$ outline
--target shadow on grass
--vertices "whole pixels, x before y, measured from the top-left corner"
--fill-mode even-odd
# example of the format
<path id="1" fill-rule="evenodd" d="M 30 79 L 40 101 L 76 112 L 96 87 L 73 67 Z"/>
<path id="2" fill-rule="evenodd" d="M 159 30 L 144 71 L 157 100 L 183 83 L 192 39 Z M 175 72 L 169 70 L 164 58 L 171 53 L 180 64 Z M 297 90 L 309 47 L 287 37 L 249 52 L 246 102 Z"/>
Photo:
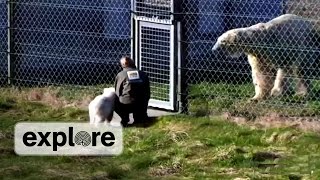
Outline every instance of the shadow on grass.
<path id="1" fill-rule="evenodd" d="M 146 128 L 150 127 L 157 123 L 159 119 L 157 118 L 159 117 L 156 117 L 150 116 L 146 122 L 142 122 L 134 123 L 131 125 L 127 127 L 133 127 Z"/>

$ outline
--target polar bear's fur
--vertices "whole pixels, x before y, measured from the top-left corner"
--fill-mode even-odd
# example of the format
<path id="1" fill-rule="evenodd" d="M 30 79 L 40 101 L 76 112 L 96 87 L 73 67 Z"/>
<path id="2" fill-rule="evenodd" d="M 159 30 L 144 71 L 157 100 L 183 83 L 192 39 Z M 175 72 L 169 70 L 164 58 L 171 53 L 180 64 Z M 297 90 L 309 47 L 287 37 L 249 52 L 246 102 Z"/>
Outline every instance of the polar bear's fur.
<path id="1" fill-rule="evenodd" d="M 100 123 L 110 123 L 113 117 L 115 101 L 116 97 L 115 89 L 113 88 L 104 88 L 104 90 L 103 94 L 97 96 L 90 102 L 88 106 L 89 112 L 90 124 L 98 125 Z"/>
<path id="2" fill-rule="evenodd" d="M 286 89 L 289 82 L 287 78 L 289 74 L 297 80 L 296 87 L 296 94 L 306 96 L 310 89 L 310 83 L 307 79 L 308 72 L 310 68 L 315 62 L 317 58 L 313 50 L 319 48 L 317 43 L 318 39 L 314 41 L 314 39 L 318 37 L 318 33 L 314 22 L 292 14 L 284 14 L 265 23 L 259 23 L 249 27 L 233 29 L 222 34 L 217 40 L 213 48 L 216 51 L 221 50 L 230 55 L 234 56 L 238 56 L 243 53 L 247 55 L 250 66 L 251 66 L 253 83 L 255 87 L 255 94 L 252 99 L 256 100 L 263 99 L 269 96 L 277 96 L 283 93 Z"/>

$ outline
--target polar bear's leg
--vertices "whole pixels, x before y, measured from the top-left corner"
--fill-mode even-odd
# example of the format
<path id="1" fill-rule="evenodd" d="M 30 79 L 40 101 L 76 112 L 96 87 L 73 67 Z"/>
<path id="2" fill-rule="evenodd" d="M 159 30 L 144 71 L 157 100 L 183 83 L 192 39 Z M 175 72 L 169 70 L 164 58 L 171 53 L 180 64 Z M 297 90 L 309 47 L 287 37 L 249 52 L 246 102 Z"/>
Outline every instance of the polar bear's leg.
<path id="1" fill-rule="evenodd" d="M 286 74 L 284 69 L 280 68 L 277 71 L 276 79 L 275 80 L 274 85 L 271 91 L 271 96 L 278 96 L 282 94 L 284 90 L 285 82 L 285 74 Z"/>
<path id="2" fill-rule="evenodd" d="M 259 64 L 261 65 L 259 68 L 260 72 L 259 70 L 257 81 L 258 79 L 258 84 L 260 87 L 261 91 L 261 95 L 260 99 L 264 99 L 269 96 L 270 96 L 270 92 L 273 87 L 274 83 L 274 78 L 275 80 L 274 73 L 275 75 L 274 69 L 267 64 L 261 63 Z"/>
<path id="3" fill-rule="evenodd" d="M 266 98 L 268 96 L 271 89 L 273 85 L 273 80 L 274 78 L 270 75 L 272 70 L 272 68 L 270 67 L 268 67 L 268 65 L 264 63 L 256 57 L 252 55 L 248 55 L 248 60 L 251 67 L 253 83 L 255 87 L 255 95 L 252 99 L 251 97 L 252 100 L 257 100 Z"/>
<path id="4" fill-rule="evenodd" d="M 308 96 L 311 88 L 311 80 L 309 80 L 307 74 L 309 72 L 303 72 L 307 70 L 298 70 L 298 74 L 296 75 L 298 75 L 296 87 L 296 95 L 299 96 L 305 97 Z"/>
<path id="5" fill-rule="evenodd" d="M 298 78 L 296 93 L 297 96 L 301 96 L 305 97 L 308 96 L 309 92 L 311 88 L 310 85 L 312 84 L 308 81 L 310 80 L 306 80 L 302 78 Z"/>
<path id="6" fill-rule="evenodd" d="M 252 77 L 255 90 L 255 96 L 252 98 L 253 100 L 258 99 L 261 97 L 262 91 L 262 90 L 259 85 L 258 82 L 261 82 L 256 78 L 258 78 L 259 74 L 258 76 L 259 72 L 256 70 L 258 69 L 252 68 Z"/>
<path id="7" fill-rule="evenodd" d="M 259 71 L 258 70 L 257 66 L 258 62 L 257 63 L 257 58 L 251 55 L 248 55 L 248 61 L 251 67 L 252 78 L 255 90 L 255 96 L 252 98 L 250 99 L 254 100 L 259 98 L 261 94 L 261 89 L 258 84 L 258 79 L 257 81 Z"/>

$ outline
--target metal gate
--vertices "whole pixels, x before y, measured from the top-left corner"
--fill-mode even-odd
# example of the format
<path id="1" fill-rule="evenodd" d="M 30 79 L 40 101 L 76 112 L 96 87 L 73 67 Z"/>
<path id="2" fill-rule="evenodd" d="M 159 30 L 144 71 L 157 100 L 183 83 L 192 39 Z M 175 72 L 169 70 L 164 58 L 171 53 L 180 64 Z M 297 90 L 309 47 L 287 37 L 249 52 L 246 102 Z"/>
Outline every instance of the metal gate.
<path id="1" fill-rule="evenodd" d="M 180 56 L 178 56 L 178 49 L 177 45 L 178 39 L 179 27 L 177 22 L 173 20 L 172 12 L 174 11 L 174 4 L 170 0 L 166 1 L 159 1 L 137 0 L 133 2 L 133 7 L 134 15 L 133 19 L 134 41 L 132 54 L 136 62 L 137 67 L 147 73 L 150 79 L 151 91 L 151 98 L 149 102 L 149 106 L 170 110 L 177 111 L 177 95 L 176 91 L 177 83 L 177 63 Z"/>

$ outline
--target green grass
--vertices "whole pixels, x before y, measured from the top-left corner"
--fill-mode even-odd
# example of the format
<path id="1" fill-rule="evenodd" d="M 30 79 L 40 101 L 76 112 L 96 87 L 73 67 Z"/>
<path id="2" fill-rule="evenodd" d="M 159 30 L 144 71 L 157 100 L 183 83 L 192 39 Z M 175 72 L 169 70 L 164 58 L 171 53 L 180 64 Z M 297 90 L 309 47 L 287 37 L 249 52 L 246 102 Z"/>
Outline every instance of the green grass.
<path id="1" fill-rule="evenodd" d="M 191 113 L 197 116 L 200 116 L 208 114 L 215 114 L 224 112 L 228 112 L 236 116 L 243 116 L 252 119 L 272 113 L 276 113 L 282 116 L 296 116 L 300 117 L 304 116 L 313 117 L 320 115 L 320 98 L 319 94 L 320 90 L 320 83 L 315 83 L 310 97 L 306 99 L 292 95 L 288 95 L 280 97 L 273 97 L 263 101 L 257 102 L 250 101 L 249 99 L 254 96 L 254 87 L 252 83 L 235 85 L 231 84 L 217 83 L 219 84 L 207 83 L 202 83 L 191 86 L 189 96 L 189 109 Z"/>
<path id="2" fill-rule="evenodd" d="M 158 118 L 155 124 L 147 128 L 133 127 L 124 129 L 124 150 L 121 155 L 113 157 L 70 157 L 66 156 L 60 157 L 47 157 L 17 156 L 13 150 L 13 130 L 15 123 L 23 121 L 43 121 L 84 122 L 88 121 L 87 111 L 73 107 L 53 107 L 37 102 L 28 101 L 16 95 L 16 91 L 3 89 L 0 98 L 0 179 L 233 179 L 237 178 L 264 179 L 287 179 L 291 178 L 318 179 L 320 175 L 320 155 L 319 134 L 288 128 L 266 129 L 253 128 L 249 126 L 240 126 L 220 118 L 210 117 L 195 117 L 179 115 Z"/>
<path id="3" fill-rule="evenodd" d="M 190 85 L 190 91 L 188 95 L 189 108 L 188 109 L 191 115 L 199 116 L 214 115 L 218 115 L 222 113 L 227 112 L 234 116 L 238 116 L 245 117 L 249 119 L 253 119 L 275 113 L 281 116 L 318 118 L 320 115 L 320 82 L 313 82 L 313 87 L 309 99 L 306 99 L 292 95 L 288 95 L 276 98 L 274 97 L 258 102 L 249 101 L 250 98 L 254 96 L 254 86 L 250 83 L 243 84 L 209 83 L 203 83 Z M 60 86 L 53 86 L 42 88 L 37 88 L 33 89 L 29 88 L 24 88 L 24 93 L 30 93 L 30 91 L 35 91 L 44 95 L 48 92 L 54 95 L 54 98 L 62 98 L 67 102 L 77 102 L 90 99 L 95 96 L 101 93 L 103 88 L 113 86 L 109 84 L 104 84 L 96 86 L 88 87 Z M 167 100 L 168 92 L 168 86 L 157 84 L 151 84 L 151 97 L 160 100 Z M 2 93 L 7 94 L 13 92 L 10 90 L 4 89 Z M 17 89 L 15 93 L 20 94 Z"/>
<path id="4" fill-rule="evenodd" d="M 151 93 L 151 98 L 154 99 L 166 101 L 169 101 L 170 86 L 168 84 L 154 83 L 150 83 L 150 91 L 154 93 Z"/>
<path id="5" fill-rule="evenodd" d="M 90 86 L 78 86 L 80 87 L 72 86 L 53 86 L 49 89 L 52 91 L 56 92 L 57 96 L 65 98 L 67 100 L 78 100 L 86 96 L 95 96 L 102 93 L 103 92 L 103 88 L 111 87 L 115 87 L 114 86 L 113 84 L 100 84 L 102 85 Z M 47 89 L 46 87 L 45 89 Z"/>

